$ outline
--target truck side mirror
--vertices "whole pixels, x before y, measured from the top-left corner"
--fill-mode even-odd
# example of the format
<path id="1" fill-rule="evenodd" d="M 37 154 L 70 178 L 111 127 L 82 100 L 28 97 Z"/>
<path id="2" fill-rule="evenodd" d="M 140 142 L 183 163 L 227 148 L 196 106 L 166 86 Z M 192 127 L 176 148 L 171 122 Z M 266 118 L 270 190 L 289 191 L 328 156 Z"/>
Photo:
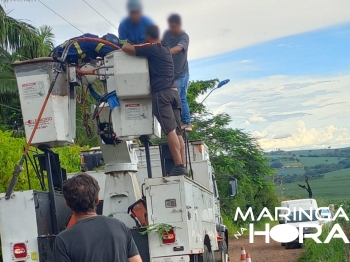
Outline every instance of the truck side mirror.
<path id="1" fill-rule="evenodd" d="M 237 179 L 231 177 L 228 179 L 229 191 L 229 196 L 231 197 L 235 197 L 237 195 L 238 191 L 238 186 Z"/>

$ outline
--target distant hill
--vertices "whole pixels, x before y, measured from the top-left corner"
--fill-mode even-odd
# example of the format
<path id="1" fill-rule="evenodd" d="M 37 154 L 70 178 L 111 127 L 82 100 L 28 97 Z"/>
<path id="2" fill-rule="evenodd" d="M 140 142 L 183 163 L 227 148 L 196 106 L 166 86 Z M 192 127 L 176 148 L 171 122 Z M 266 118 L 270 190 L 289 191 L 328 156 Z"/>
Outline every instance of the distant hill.
<path id="1" fill-rule="evenodd" d="M 294 196 L 301 194 L 307 197 L 307 192 L 303 189 L 297 186 L 297 184 L 303 184 L 306 175 L 309 179 L 310 184 L 313 188 L 314 194 L 319 195 L 322 197 L 329 197 L 333 194 L 335 198 L 350 197 L 350 190 L 344 190 L 350 187 L 350 147 L 345 148 L 331 149 L 298 150 L 288 151 L 279 150 L 265 153 L 265 156 L 269 162 L 271 167 L 276 169 L 276 174 L 274 178 L 277 195 Z"/>
<path id="2" fill-rule="evenodd" d="M 264 154 L 270 155 L 270 154 L 274 155 L 274 154 L 278 155 L 282 155 L 286 154 L 291 155 L 289 154 L 303 155 L 312 154 L 321 155 L 329 153 L 335 153 L 336 151 L 343 150 L 350 150 L 350 147 L 345 147 L 347 148 L 337 148 L 333 149 L 331 148 L 323 149 L 319 149 L 301 150 L 289 150 L 285 151 L 280 149 L 277 151 L 264 152 L 266 153 Z"/>

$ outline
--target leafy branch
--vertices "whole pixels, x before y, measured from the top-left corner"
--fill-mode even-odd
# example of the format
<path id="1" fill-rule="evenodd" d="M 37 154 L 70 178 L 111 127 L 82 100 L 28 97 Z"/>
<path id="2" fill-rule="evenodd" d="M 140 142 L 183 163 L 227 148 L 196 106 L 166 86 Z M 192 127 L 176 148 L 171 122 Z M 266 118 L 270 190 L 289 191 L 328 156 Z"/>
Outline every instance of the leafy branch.
<path id="1" fill-rule="evenodd" d="M 298 186 L 308 191 L 309 195 L 309 199 L 310 197 L 311 199 L 313 194 L 311 188 L 308 182 L 308 178 L 309 177 L 305 176 L 305 181 L 307 185 L 307 187 L 304 185 L 297 184 Z"/>
<path id="2" fill-rule="evenodd" d="M 174 226 L 167 224 L 162 223 L 160 224 L 154 224 L 147 226 L 147 229 L 139 234 L 144 235 L 151 233 L 149 232 L 153 232 L 157 233 L 160 238 L 162 238 L 164 234 L 165 231 L 167 233 L 174 228 Z"/>

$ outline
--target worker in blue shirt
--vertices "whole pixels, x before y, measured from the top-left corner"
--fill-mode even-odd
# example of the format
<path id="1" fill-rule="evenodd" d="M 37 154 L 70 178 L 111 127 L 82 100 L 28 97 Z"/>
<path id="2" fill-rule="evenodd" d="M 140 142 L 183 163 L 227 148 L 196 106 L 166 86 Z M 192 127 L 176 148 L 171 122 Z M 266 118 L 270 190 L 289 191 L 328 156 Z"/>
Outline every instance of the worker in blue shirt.
<path id="1" fill-rule="evenodd" d="M 120 23 L 118 31 L 119 31 L 119 43 L 122 45 L 128 42 L 131 44 L 141 44 L 145 42 L 145 31 L 148 26 L 154 23 L 147 17 L 142 14 L 142 4 L 140 0 L 128 0 L 127 4 L 127 8 L 129 13 L 128 17 L 126 18 Z"/>

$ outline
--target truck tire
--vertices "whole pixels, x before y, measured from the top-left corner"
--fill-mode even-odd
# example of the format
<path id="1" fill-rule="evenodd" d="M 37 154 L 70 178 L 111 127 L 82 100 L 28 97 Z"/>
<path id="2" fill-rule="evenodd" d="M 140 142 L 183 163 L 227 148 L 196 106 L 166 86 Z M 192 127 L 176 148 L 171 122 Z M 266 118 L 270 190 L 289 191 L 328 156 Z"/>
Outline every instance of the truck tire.
<path id="1" fill-rule="evenodd" d="M 223 241 L 219 242 L 219 250 L 221 253 L 221 261 L 223 262 L 227 262 L 229 261 L 228 252 L 228 248 L 226 242 L 227 241 Z"/>
<path id="2" fill-rule="evenodd" d="M 210 252 L 207 247 L 208 246 L 204 246 L 203 258 L 203 262 L 215 262 L 215 260 L 214 253 L 212 251 Z"/>
<path id="3" fill-rule="evenodd" d="M 285 246 L 285 243 L 281 243 L 281 246 Z"/>
<path id="4" fill-rule="evenodd" d="M 215 255 L 213 249 L 212 251 L 211 242 L 209 235 L 206 234 L 204 237 L 204 242 L 203 240 L 204 247 L 204 251 L 202 256 L 203 260 L 203 262 L 215 262 Z"/>
<path id="5" fill-rule="evenodd" d="M 285 249 L 291 249 L 291 243 L 285 243 Z"/>

